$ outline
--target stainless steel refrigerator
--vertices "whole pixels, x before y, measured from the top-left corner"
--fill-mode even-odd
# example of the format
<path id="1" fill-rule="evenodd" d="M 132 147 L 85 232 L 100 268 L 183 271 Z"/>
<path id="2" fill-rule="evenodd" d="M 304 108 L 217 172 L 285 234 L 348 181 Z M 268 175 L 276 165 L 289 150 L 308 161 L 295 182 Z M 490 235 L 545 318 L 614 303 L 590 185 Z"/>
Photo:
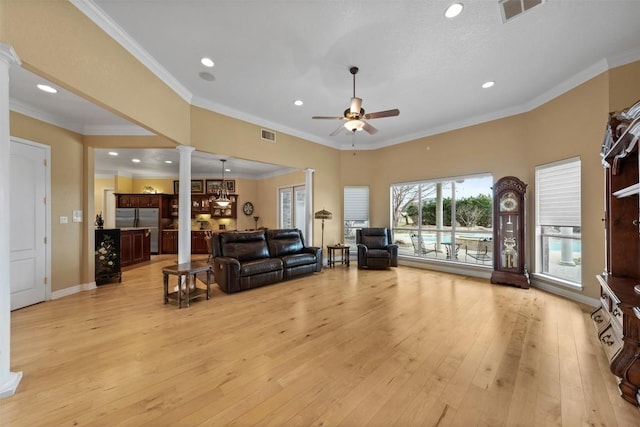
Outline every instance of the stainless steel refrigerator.
<path id="1" fill-rule="evenodd" d="M 148 228 L 150 231 L 150 252 L 156 255 L 159 251 L 159 236 L 160 214 L 159 208 L 116 208 L 116 228 Z"/>

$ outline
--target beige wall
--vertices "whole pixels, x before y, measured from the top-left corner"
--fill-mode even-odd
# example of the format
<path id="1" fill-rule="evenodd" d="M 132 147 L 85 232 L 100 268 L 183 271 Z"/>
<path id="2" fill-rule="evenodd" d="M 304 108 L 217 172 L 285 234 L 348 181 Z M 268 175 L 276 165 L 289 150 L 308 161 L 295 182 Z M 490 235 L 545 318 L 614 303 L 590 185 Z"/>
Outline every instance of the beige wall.
<path id="1" fill-rule="evenodd" d="M 115 190 L 116 186 L 115 181 L 115 177 L 113 176 L 109 178 L 94 178 L 94 210 L 96 214 L 98 214 L 104 211 L 103 203 L 104 191 L 108 189 Z"/>
<path id="2" fill-rule="evenodd" d="M 59 217 L 64 216 L 71 218 L 73 210 L 84 210 L 83 185 L 83 153 L 82 136 L 64 129 L 42 122 L 14 112 L 10 112 L 11 135 L 17 137 L 47 145 L 51 147 L 51 252 L 51 290 L 55 291 L 84 283 L 82 277 L 84 268 L 82 264 L 83 254 L 83 245 L 84 223 L 75 223 L 70 220 L 65 224 L 60 224 Z M 86 221 L 90 220 L 88 212 L 84 212 Z"/>
<path id="3" fill-rule="evenodd" d="M 13 47 L 23 63 L 23 67 L 131 121 L 181 144 L 190 145 L 189 104 L 176 94 L 136 59 L 92 22 L 68 1 L 43 1 L 1 0 L 3 4 L 2 27 L 2 41 Z"/>
<path id="4" fill-rule="evenodd" d="M 369 185 L 371 189 L 371 225 L 389 225 L 388 199 L 389 185 L 397 182 L 489 172 L 496 178 L 508 175 L 518 176 L 528 183 L 530 200 L 534 198 L 533 178 L 536 165 L 580 155 L 583 169 L 583 267 L 585 295 L 597 298 L 597 287 L 591 278 L 603 267 L 602 198 L 602 172 L 598 155 L 608 111 L 628 106 L 640 98 L 640 62 L 614 69 L 527 113 L 372 151 L 339 151 L 279 132 L 276 144 L 260 140 L 260 127 L 187 104 L 66 1 L 34 2 L 14 0 L 0 0 L 2 9 L 0 32 L 3 41 L 13 46 L 27 68 L 78 94 L 127 118 L 166 138 L 142 137 L 122 138 L 115 142 L 110 137 L 85 137 L 86 146 L 170 146 L 176 143 L 191 144 L 201 151 L 290 166 L 300 170 L 314 168 L 314 210 L 325 208 L 334 213 L 334 220 L 326 222 L 325 241 L 339 241 L 341 237 L 342 188 L 346 185 Z M 90 241 L 77 224 L 59 225 L 55 219 L 80 207 L 95 196 L 83 187 L 93 184 L 92 169 L 82 163 L 91 157 L 91 150 L 82 150 L 82 136 L 12 113 L 11 134 L 52 146 L 53 291 L 83 282 L 82 271 L 87 275 L 86 254 L 82 253 L 82 241 Z M 299 172 L 291 176 L 275 177 L 247 186 L 244 197 L 252 197 L 262 226 L 276 225 L 277 187 L 304 182 L 304 172 Z M 117 177 L 117 191 L 132 192 L 134 184 L 130 178 Z M 252 228 L 252 221 L 239 215 L 238 228 Z M 314 233 L 314 241 L 321 240 L 318 223 Z M 530 246 L 533 228 L 531 221 L 528 228 Z M 529 203 L 529 218 L 533 218 L 533 206 Z"/>

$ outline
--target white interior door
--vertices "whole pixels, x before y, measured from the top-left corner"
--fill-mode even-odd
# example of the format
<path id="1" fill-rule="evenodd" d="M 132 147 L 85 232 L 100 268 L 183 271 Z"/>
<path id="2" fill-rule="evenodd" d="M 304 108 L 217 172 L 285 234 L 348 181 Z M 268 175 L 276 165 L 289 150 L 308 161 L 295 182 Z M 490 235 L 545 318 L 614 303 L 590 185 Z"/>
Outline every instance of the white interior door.
<path id="1" fill-rule="evenodd" d="M 108 229 L 115 228 L 115 214 L 116 210 L 115 197 L 115 189 L 105 189 L 103 197 L 103 212 L 104 228 Z"/>
<path id="2" fill-rule="evenodd" d="M 48 157 L 48 152 L 46 148 L 37 144 L 32 144 L 11 140 L 10 149 L 10 221 L 11 225 L 10 244 L 10 254 L 11 272 L 10 276 L 11 298 L 11 310 L 44 301 L 46 297 L 46 259 L 47 213 L 45 201 L 48 178 L 48 173 L 45 163 Z"/>

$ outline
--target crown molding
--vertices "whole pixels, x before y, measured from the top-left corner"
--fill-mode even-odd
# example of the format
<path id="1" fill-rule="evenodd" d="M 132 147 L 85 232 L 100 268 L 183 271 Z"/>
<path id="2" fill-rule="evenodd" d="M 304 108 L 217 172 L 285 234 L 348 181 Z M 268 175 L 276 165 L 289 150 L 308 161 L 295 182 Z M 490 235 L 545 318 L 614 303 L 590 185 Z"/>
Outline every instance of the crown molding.
<path id="1" fill-rule="evenodd" d="M 10 110 L 36 119 L 83 135 L 83 126 L 79 123 L 74 121 L 66 120 L 60 117 L 37 108 L 23 103 L 19 101 L 10 99 L 9 106 Z"/>
<path id="2" fill-rule="evenodd" d="M 117 125 L 111 126 L 107 125 L 105 126 L 99 125 L 101 126 L 83 126 L 83 134 L 86 135 L 117 136 L 155 136 L 155 134 L 141 127 L 134 125 Z"/>
<path id="3" fill-rule="evenodd" d="M 174 91 L 188 103 L 191 103 L 193 94 L 172 75 L 143 48 L 123 29 L 114 21 L 96 4 L 91 0 L 69 0 L 71 3 L 93 22 L 110 36 L 143 64 L 162 81 Z"/>
<path id="4" fill-rule="evenodd" d="M 16 64 L 20 66 L 21 65 L 21 61 L 19 57 L 15 51 L 12 46 L 5 43 L 0 42 L 0 60 L 10 65 Z"/>
<path id="5" fill-rule="evenodd" d="M 319 138 L 317 136 L 306 133 L 250 114 L 213 102 L 197 96 L 193 96 L 192 105 L 198 107 L 240 120 L 275 131 L 298 137 L 305 140 L 338 149 L 340 145 L 330 140 Z"/>

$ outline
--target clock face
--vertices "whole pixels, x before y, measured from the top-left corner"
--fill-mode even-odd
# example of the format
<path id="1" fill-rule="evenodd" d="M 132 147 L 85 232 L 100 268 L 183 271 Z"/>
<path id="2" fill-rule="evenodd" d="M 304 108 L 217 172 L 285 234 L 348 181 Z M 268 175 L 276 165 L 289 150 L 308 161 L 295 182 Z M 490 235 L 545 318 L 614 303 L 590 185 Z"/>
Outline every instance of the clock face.
<path id="1" fill-rule="evenodd" d="M 243 211 L 245 215 L 250 215 L 253 213 L 254 209 L 253 204 L 250 202 L 246 202 L 243 206 Z"/>
<path id="2" fill-rule="evenodd" d="M 505 212 L 513 212 L 517 210 L 518 206 L 518 201 L 514 193 L 509 192 L 502 197 L 500 201 L 500 211 Z"/>

